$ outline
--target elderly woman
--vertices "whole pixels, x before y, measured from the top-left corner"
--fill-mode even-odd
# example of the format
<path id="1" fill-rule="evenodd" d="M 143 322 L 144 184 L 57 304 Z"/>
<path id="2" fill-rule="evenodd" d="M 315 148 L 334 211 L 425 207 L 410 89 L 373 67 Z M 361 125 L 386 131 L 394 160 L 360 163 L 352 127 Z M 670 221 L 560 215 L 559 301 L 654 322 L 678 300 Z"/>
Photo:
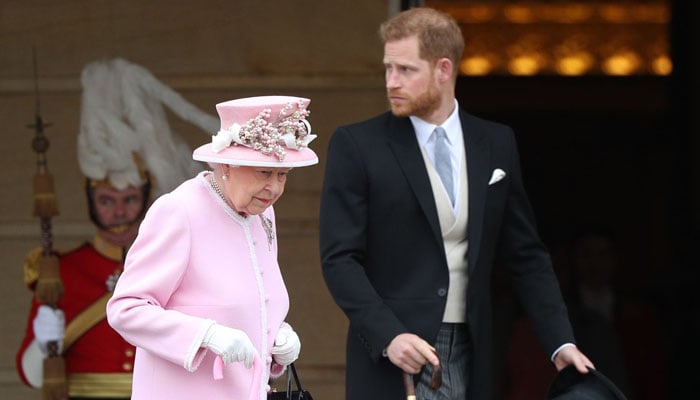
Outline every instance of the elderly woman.
<path id="1" fill-rule="evenodd" d="M 290 300 L 278 265 L 275 214 L 272 206 L 283 193 L 288 173 L 292 168 L 316 164 L 318 156 L 306 146 L 313 138 L 307 118 L 309 99 L 281 96 L 263 96 L 218 103 L 217 108 L 221 121 L 221 130 L 212 140 L 194 151 L 193 159 L 210 163 L 214 170 L 202 172 L 156 200 L 146 215 L 137 237 L 126 258 L 124 271 L 107 306 L 108 321 L 125 339 L 137 347 L 134 370 L 132 399 L 241 399 L 265 399 L 268 378 L 281 375 L 286 367 L 299 356 L 300 340 L 286 320 Z"/>

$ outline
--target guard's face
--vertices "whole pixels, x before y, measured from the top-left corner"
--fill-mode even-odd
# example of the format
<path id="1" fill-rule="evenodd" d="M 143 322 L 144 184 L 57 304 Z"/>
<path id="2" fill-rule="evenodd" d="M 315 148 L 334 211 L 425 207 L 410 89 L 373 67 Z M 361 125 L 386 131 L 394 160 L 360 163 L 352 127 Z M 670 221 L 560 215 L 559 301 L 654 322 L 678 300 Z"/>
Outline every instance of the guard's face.
<path id="1" fill-rule="evenodd" d="M 388 98 L 393 114 L 404 117 L 413 115 L 427 120 L 432 113 L 439 108 L 441 100 L 435 66 L 430 62 L 420 58 L 418 40 L 416 36 L 388 42 L 384 46 L 384 59 L 386 87 Z"/>
<path id="2" fill-rule="evenodd" d="M 130 186 L 123 190 L 118 190 L 114 188 L 105 186 L 98 186 L 94 188 L 94 207 L 96 215 L 102 225 L 107 228 L 111 228 L 134 223 L 141 216 L 142 208 L 144 203 L 143 192 L 140 188 Z"/>
<path id="3" fill-rule="evenodd" d="M 228 178 L 224 183 L 223 189 L 226 196 L 235 210 L 240 213 L 244 213 L 250 215 L 258 215 L 277 201 L 284 191 L 287 177 L 290 168 L 257 167 L 242 166 L 240 167 L 228 167 Z"/>

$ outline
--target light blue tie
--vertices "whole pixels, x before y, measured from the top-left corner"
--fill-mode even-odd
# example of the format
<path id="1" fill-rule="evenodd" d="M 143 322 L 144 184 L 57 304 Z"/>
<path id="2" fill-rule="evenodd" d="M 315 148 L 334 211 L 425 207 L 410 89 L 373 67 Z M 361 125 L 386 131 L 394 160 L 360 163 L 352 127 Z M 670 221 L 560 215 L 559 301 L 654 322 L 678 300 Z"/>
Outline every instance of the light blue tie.
<path id="1" fill-rule="evenodd" d="M 434 131 L 436 138 L 435 137 L 434 159 L 435 167 L 441 179 L 453 206 L 454 204 L 454 199 L 453 178 L 450 153 L 446 132 L 443 128 L 438 126 Z"/>

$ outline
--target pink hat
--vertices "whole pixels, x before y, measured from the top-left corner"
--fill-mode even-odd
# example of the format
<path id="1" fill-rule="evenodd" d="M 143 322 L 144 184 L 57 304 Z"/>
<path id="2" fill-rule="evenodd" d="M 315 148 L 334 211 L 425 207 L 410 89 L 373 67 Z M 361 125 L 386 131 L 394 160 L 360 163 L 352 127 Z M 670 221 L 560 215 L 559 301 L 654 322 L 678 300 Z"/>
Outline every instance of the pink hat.
<path id="1" fill-rule="evenodd" d="M 311 133 L 311 127 L 306 118 L 310 113 L 307 109 L 310 99 L 287 96 L 261 96 L 233 100 L 217 104 L 216 106 L 221 122 L 220 130 L 212 139 L 211 143 L 204 144 L 194 151 L 193 158 L 198 161 L 243 166 L 274 167 L 301 167 L 318 163 L 318 156 L 307 146 L 316 136 Z"/>

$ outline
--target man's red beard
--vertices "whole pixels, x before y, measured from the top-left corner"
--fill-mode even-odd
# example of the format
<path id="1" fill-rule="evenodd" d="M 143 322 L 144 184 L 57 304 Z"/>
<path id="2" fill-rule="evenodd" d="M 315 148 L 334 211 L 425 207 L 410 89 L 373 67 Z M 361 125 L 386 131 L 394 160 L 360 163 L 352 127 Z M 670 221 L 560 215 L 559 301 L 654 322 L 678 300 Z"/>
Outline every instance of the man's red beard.
<path id="1" fill-rule="evenodd" d="M 432 84 L 426 92 L 421 93 L 417 97 L 413 98 L 405 96 L 399 91 L 388 91 L 388 96 L 393 114 L 399 117 L 417 116 L 424 119 L 429 116 L 441 106 L 441 98 L 439 93 Z M 402 97 L 402 104 L 395 104 L 391 102 L 390 98 L 395 95 Z"/>

